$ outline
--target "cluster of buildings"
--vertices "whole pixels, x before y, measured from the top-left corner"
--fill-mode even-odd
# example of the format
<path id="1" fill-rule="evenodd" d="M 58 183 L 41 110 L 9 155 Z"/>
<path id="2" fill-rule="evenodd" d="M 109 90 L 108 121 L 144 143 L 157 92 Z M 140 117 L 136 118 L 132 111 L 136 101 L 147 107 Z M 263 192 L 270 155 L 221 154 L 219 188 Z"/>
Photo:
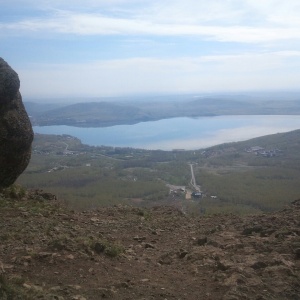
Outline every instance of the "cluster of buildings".
<path id="1" fill-rule="evenodd" d="M 259 155 L 265 157 L 272 157 L 279 156 L 282 152 L 283 151 L 277 148 L 272 149 L 268 150 L 265 149 L 265 148 L 258 146 L 254 146 L 244 150 L 248 153 L 254 153 L 255 155 Z"/>

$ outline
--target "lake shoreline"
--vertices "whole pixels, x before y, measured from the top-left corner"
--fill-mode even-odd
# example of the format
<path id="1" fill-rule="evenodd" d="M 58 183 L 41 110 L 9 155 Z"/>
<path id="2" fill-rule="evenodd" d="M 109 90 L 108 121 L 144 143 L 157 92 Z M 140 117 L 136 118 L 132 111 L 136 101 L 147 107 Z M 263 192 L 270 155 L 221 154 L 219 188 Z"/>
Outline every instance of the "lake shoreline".
<path id="1" fill-rule="evenodd" d="M 242 141 L 247 139 L 270 134 L 295 130 L 300 128 L 300 117 L 293 115 L 237 115 L 223 116 L 209 116 L 193 118 L 187 117 L 162 119 L 154 121 L 148 121 L 131 124 L 114 125 L 107 127 L 79 127 L 62 125 L 42 126 L 33 126 L 34 133 L 51 134 L 55 134 L 59 135 L 66 134 L 77 137 L 85 144 L 93 146 L 99 146 L 128 147 L 155 150 L 159 149 L 164 150 L 181 149 L 192 150 L 205 148 L 223 143 Z"/>

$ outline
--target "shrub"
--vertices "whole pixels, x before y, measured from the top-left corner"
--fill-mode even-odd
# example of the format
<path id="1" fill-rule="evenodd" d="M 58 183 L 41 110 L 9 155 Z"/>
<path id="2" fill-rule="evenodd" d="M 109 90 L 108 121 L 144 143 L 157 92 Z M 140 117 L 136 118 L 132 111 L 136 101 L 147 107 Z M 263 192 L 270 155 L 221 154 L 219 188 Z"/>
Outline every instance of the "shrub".
<path id="1" fill-rule="evenodd" d="M 7 198 L 17 199 L 21 199 L 26 196 L 26 189 L 19 185 L 12 185 L 2 190 L 2 194 Z"/>

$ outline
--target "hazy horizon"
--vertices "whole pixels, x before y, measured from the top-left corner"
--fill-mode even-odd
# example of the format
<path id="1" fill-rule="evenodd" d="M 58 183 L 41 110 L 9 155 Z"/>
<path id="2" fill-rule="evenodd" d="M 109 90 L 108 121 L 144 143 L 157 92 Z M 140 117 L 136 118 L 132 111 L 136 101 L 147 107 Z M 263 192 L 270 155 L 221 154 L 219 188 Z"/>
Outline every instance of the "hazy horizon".
<path id="1" fill-rule="evenodd" d="M 250 97 L 252 101 L 270 100 L 274 101 L 289 100 L 300 100 L 300 88 L 299 90 L 261 91 L 240 91 L 232 92 L 190 93 L 174 94 L 170 93 L 162 94 L 151 93 L 145 94 L 139 94 L 104 97 L 98 96 L 91 97 L 87 96 L 50 97 L 23 97 L 23 102 L 31 103 L 52 104 L 64 104 L 68 105 L 73 104 L 87 102 L 137 102 L 146 102 L 150 100 L 173 101 L 188 101 L 194 98 L 216 98 L 221 99 L 222 97 L 236 100 L 243 101 L 244 99 L 238 97 L 245 97 L 248 101 Z"/>
<path id="2" fill-rule="evenodd" d="M 24 99 L 33 98 L 104 97 L 155 94 L 184 94 L 238 92 L 269 90 L 292 90 L 299 89 L 300 68 L 300 3 L 296 0 L 285 2 L 274 0 L 247 0 L 243 1 L 221 0 L 181 0 L 126 0 L 98 1 L 92 0 L 56 1 L 11 0 L 0 4 L 0 55 L 18 72 L 21 82 L 21 92 Z"/>

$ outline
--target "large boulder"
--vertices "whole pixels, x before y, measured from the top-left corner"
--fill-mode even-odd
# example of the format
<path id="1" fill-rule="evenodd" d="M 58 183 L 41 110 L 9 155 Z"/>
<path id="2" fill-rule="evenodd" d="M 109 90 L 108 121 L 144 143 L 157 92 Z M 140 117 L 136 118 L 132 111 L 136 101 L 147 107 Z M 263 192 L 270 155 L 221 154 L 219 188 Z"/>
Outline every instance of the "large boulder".
<path id="1" fill-rule="evenodd" d="M 18 74 L 0 57 L 0 189 L 13 184 L 20 174 L 24 171 L 28 164 L 31 156 L 31 146 L 33 138 L 33 132 L 31 124 L 22 102 L 22 98 L 19 91 L 20 85 Z"/>

